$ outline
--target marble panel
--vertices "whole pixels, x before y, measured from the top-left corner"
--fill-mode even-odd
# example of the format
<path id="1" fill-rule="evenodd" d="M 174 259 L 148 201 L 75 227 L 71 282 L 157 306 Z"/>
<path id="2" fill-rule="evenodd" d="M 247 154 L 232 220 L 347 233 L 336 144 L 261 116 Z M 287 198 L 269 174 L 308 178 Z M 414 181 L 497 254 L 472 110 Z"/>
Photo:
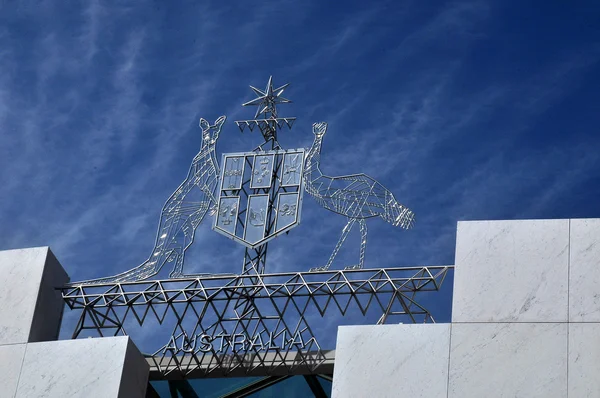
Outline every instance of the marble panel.
<path id="1" fill-rule="evenodd" d="M 13 344 L 56 339 L 58 335 L 62 312 L 64 305 L 59 293 L 53 288 L 68 282 L 69 278 L 47 246 L 36 248 L 0 251 L 0 304 L 0 344 Z"/>
<path id="2" fill-rule="evenodd" d="M 600 219 L 572 219 L 570 226 L 570 263 L 569 286 L 569 321 L 574 322 L 600 322 Z"/>
<path id="3" fill-rule="evenodd" d="M 332 396 L 342 398 L 361 397 L 396 397 L 400 396 L 419 397 L 446 397 L 449 351 L 450 324 L 401 325 L 340 326 L 338 330 Z"/>
<path id="4" fill-rule="evenodd" d="M 600 373 L 600 343 L 598 339 L 600 335 L 600 323 L 573 323 L 569 325 L 569 347 L 568 370 L 568 396 L 572 398 L 582 398 L 586 397 L 593 398 L 600 397 L 600 378 L 597 377 Z"/>
<path id="5" fill-rule="evenodd" d="M 563 398 L 567 396 L 567 323 L 485 323 L 452 324 L 448 396 L 450 398 L 510 397 L 545 398 Z"/>
<path id="6" fill-rule="evenodd" d="M 0 346 L 0 397 L 14 397 L 16 391 L 22 364 L 26 348 L 26 344 L 13 344 Z"/>
<path id="7" fill-rule="evenodd" d="M 458 223 L 456 248 L 452 322 L 566 322 L 568 315 L 569 220 L 517 220 L 515 221 L 471 221 Z"/>
<path id="8" fill-rule="evenodd" d="M 0 328 L 0 344 L 28 343 L 44 267 L 48 251 L 47 247 L 0 251 L 0 272 L 2 276 L 0 280 Z"/>
<path id="9" fill-rule="evenodd" d="M 131 366 L 140 366 L 140 358 L 135 358 L 136 352 L 128 348 L 131 343 L 128 336 L 121 337 L 99 338 L 33 343 L 28 344 L 18 385 L 16 398 L 43 397 L 59 397 L 68 398 L 72 397 L 101 398 L 130 398 L 144 397 L 145 392 L 133 387 L 128 387 L 125 383 L 131 383 L 136 387 L 140 382 L 138 375 L 134 381 L 123 381 L 124 370 Z M 146 373 L 149 365 L 145 364 Z M 130 370 L 125 374 L 132 374 Z"/>

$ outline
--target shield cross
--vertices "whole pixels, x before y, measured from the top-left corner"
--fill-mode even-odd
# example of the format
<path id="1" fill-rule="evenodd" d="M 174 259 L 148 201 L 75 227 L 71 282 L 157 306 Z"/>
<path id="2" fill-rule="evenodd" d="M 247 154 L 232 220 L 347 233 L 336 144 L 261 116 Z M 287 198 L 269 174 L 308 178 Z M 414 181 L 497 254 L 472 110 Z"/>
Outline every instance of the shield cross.
<path id="1" fill-rule="evenodd" d="M 223 154 L 217 212 L 212 229 L 252 249 L 256 248 L 299 224 L 303 190 L 303 181 L 304 149 L 295 149 L 291 150 L 277 150 Z"/>

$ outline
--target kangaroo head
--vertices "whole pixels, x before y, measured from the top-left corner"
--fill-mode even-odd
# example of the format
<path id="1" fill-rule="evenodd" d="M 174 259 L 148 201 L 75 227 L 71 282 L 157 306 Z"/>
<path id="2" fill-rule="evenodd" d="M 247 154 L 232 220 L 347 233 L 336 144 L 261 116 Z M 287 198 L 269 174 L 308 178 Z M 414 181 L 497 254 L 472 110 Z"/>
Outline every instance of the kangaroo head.
<path id="1" fill-rule="evenodd" d="M 318 123 L 314 123 L 313 126 L 313 131 L 314 135 L 318 138 L 320 138 L 324 136 L 327 130 L 327 123 L 325 122 L 320 122 Z"/>
<path id="2" fill-rule="evenodd" d="M 200 119 L 199 125 L 202 130 L 202 135 L 203 145 L 214 145 L 218 139 L 222 126 L 226 120 L 226 116 L 222 116 L 217 119 L 212 126 L 208 121 L 203 118 Z"/>

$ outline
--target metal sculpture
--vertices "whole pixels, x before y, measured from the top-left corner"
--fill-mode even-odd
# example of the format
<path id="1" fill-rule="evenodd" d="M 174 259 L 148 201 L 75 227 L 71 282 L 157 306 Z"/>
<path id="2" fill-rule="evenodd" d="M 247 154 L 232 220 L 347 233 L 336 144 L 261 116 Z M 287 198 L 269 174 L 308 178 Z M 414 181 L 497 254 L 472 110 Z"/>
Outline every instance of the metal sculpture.
<path id="1" fill-rule="evenodd" d="M 172 264 L 172 270 L 169 275 L 172 278 L 179 278 L 184 276 L 183 271 L 185 253 L 194 240 L 195 231 L 211 208 L 215 206 L 216 202 L 214 194 L 219 178 L 219 168 L 214 149 L 226 116 L 220 116 L 213 125 L 201 117 L 199 124 L 202 130 L 202 144 L 199 152 L 192 161 L 187 177 L 173 193 L 162 208 L 159 225 L 154 248 L 148 259 L 137 267 L 114 276 L 78 282 L 74 285 L 86 285 L 108 283 L 131 282 L 144 280 L 158 274 L 165 264 Z"/>
<path id="2" fill-rule="evenodd" d="M 326 266 L 312 268 L 311 271 L 321 271 L 329 269 L 336 256 L 355 223 L 358 222 L 361 235 L 359 261 L 357 265 L 346 267 L 346 269 L 363 269 L 367 238 L 367 230 L 366 219 L 378 216 L 395 226 L 407 229 L 412 228 L 414 221 L 414 213 L 403 205 L 397 202 L 392 193 L 381 184 L 369 176 L 362 173 L 344 176 L 332 177 L 323 174 L 320 169 L 320 156 L 323 138 L 327 130 L 327 123 L 323 122 L 313 124 L 314 142 L 306 157 L 304 174 L 306 191 L 315 198 L 320 205 L 328 210 L 347 217 L 347 222 Z"/>
<path id="3" fill-rule="evenodd" d="M 215 146 L 225 117 L 220 117 L 213 126 L 201 118 L 203 134 L 202 148 L 192 163 L 187 178 L 171 196 L 163 208 L 154 250 L 148 260 L 132 270 L 110 277 L 74 283 L 62 289 L 63 297 L 68 306 L 80 314 L 72 338 L 126 334 L 141 327 L 151 327 L 154 339 L 164 337 L 164 345 L 151 355 L 152 374 L 174 379 L 197 377 L 279 375 L 331 373 L 333 362 L 332 352 L 323 349 L 311 324 L 315 317 L 327 318 L 350 314 L 379 317 L 378 324 L 394 323 L 404 319 L 416 323 L 435 321 L 430 312 L 417 302 L 418 293 L 438 290 L 451 266 L 425 266 L 394 268 L 328 270 L 353 225 L 358 221 L 362 236 L 358 269 L 363 266 L 367 232 L 365 219 L 378 216 L 396 226 L 410 228 L 414 218 L 412 212 L 397 202 L 388 190 L 365 174 L 329 178 L 320 171 L 319 164 L 322 141 L 328 124 L 322 123 L 313 124 L 315 140 L 306 157 L 304 149 L 282 149 L 277 140 L 278 131 L 286 127 L 291 128 L 296 118 L 278 117 L 276 104 L 291 102 L 281 96 L 287 84 L 275 89 L 270 78 L 264 91 L 251 87 L 257 97 L 243 105 L 259 105 L 253 120 L 235 121 L 240 130 L 260 131 L 265 141 L 251 152 L 225 154 L 221 163 L 222 173 L 216 161 Z M 270 240 L 294 227 L 299 222 L 303 188 L 322 206 L 349 219 L 327 265 L 313 272 L 265 273 L 267 249 Z M 187 278 L 183 274 L 183 261 L 186 249 L 192 244 L 196 227 L 212 209 L 217 213 L 213 229 L 246 246 L 242 273 L 238 275 L 205 274 Z M 159 272 L 167 263 L 172 265 L 171 279 L 143 281 Z"/>

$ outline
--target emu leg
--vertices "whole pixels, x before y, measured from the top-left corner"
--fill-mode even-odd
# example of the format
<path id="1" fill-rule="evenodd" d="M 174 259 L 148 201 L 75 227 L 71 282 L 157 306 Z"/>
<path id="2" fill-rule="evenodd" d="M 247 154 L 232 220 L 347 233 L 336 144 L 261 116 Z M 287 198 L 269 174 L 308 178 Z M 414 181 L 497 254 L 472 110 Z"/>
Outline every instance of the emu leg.
<path id="1" fill-rule="evenodd" d="M 353 218 L 349 218 L 347 223 L 343 229 L 340 237 L 326 265 L 322 267 L 311 268 L 310 271 L 325 271 L 329 269 L 341 247 L 345 241 L 354 224 L 357 220 Z"/>
<path id="2" fill-rule="evenodd" d="M 359 264 L 351 266 L 346 267 L 345 270 L 362 269 L 364 266 L 364 262 L 366 249 L 367 239 L 367 227 L 365 219 L 357 219 L 360 228 L 361 238 L 360 245 Z"/>

